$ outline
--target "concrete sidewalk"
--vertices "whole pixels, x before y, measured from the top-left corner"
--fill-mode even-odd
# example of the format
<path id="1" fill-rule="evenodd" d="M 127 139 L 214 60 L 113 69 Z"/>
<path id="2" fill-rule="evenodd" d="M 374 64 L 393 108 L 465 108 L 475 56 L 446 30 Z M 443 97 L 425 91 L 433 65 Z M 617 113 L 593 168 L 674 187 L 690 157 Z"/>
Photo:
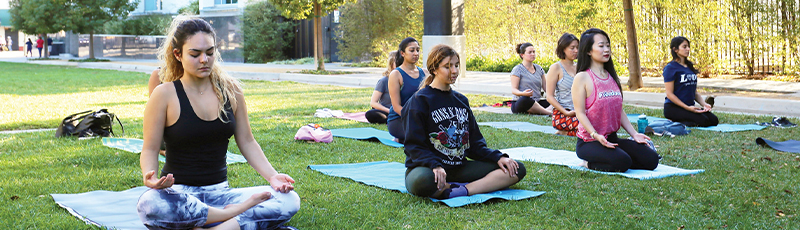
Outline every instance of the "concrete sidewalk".
<path id="1" fill-rule="evenodd" d="M 708 79 L 704 78 L 698 80 L 698 86 L 702 87 L 723 89 L 785 93 L 785 99 L 732 96 L 717 96 L 714 111 L 720 111 L 800 117 L 800 83 L 767 81 L 759 80 L 740 80 Z M 327 70 L 344 70 L 357 73 L 342 75 L 319 75 L 288 73 L 306 69 L 310 70 L 315 69 L 314 65 L 286 65 L 262 64 L 224 63 L 224 67 L 231 75 L 240 79 L 276 81 L 291 81 L 315 84 L 327 84 L 354 87 L 373 87 L 385 69 L 381 68 L 369 68 L 345 67 L 338 63 L 325 63 Z M 99 62 L 89 63 L 69 62 L 65 60 L 39 61 L 29 61 L 23 57 L 21 52 L 15 57 L 9 57 L 8 53 L 12 55 L 17 52 L 0 52 L 0 62 L 9 62 L 72 66 L 82 68 L 107 69 L 151 73 L 157 66 L 157 60 L 111 59 L 111 62 Z M 457 80 L 454 86 L 456 90 L 463 93 L 486 94 L 510 97 L 509 73 L 499 73 L 468 71 Z M 661 107 L 664 101 L 664 93 L 633 92 L 627 91 L 624 94 L 626 103 L 630 104 Z M 646 87 L 663 87 L 663 79 L 644 77 L 643 82 Z M 622 77 L 621 82 L 625 83 L 629 79 Z"/>

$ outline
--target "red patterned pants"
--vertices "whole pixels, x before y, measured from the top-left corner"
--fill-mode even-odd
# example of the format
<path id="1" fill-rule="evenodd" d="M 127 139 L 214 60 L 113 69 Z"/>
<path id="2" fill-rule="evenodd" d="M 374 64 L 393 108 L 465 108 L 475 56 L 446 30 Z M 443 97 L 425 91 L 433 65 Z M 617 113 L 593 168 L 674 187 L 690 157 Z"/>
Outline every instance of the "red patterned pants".
<path id="1" fill-rule="evenodd" d="M 567 135 L 572 136 L 576 136 L 577 129 L 580 124 L 576 116 L 571 117 L 563 115 L 559 110 L 554 108 L 552 118 L 552 124 L 555 129 L 568 132 Z"/>

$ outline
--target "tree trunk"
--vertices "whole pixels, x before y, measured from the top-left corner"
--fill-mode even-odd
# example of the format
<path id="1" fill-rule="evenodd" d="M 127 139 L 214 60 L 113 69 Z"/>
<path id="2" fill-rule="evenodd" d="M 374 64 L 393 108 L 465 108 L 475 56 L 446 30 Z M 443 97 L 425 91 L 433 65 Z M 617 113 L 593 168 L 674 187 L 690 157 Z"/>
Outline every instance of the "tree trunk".
<path id="1" fill-rule="evenodd" d="M 628 60 L 629 78 L 628 83 L 629 90 L 634 91 L 642 87 L 641 71 L 639 59 L 639 55 L 636 32 L 633 15 L 632 0 L 623 0 L 624 16 L 625 21 L 626 25 L 627 43 L 628 53 Z"/>
<path id="2" fill-rule="evenodd" d="M 93 32 L 90 32 L 89 43 L 89 53 L 90 59 L 95 59 L 95 56 L 93 47 Z"/>
<path id="3" fill-rule="evenodd" d="M 45 58 L 49 58 L 49 51 L 48 39 L 46 32 L 43 37 L 44 37 L 44 43 L 43 47 L 44 51 L 44 56 Z"/>
<path id="4" fill-rule="evenodd" d="M 320 7 L 318 1 L 314 1 L 313 6 L 314 16 L 314 51 L 315 61 L 317 64 L 317 71 L 325 71 L 323 53 L 322 36 L 321 19 L 322 15 Z"/>

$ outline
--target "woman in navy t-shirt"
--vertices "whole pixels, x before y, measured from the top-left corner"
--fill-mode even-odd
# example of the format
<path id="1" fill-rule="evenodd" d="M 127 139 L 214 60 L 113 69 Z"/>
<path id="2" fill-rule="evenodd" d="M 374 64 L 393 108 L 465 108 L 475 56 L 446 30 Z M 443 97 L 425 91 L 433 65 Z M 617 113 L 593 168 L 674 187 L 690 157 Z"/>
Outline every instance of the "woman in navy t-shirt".
<path id="1" fill-rule="evenodd" d="M 687 38 L 679 36 L 672 39 L 670 45 L 670 49 L 673 60 L 664 68 L 663 73 L 665 85 L 666 96 L 664 108 L 664 116 L 669 119 L 676 122 L 680 122 L 689 126 L 698 126 L 703 127 L 714 126 L 719 123 L 718 119 L 714 114 L 710 112 L 711 106 L 702 100 L 702 96 L 696 91 L 697 81 L 697 70 L 692 62 L 687 59 L 690 52 L 690 43 Z M 695 101 L 699 103 L 703 107 L 695 107 Z"/>

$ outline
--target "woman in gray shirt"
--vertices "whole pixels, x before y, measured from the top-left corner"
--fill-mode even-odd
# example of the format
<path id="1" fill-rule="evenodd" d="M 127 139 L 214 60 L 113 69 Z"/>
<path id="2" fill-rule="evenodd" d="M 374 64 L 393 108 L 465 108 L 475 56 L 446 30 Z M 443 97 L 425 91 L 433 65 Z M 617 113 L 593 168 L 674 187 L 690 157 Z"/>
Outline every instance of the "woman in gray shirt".
<path id="1" fill-rule="evenodd" d="M 516 46 L 516 50 L 523 62 L 513 68 L 511 74 L 511 78 L 512 94 L 514 94 L 513 103 L 511 108 L 513 113 L 524 113 L 542 115 L 548 115 L 552 113 L 552 108 L 547 101 L 541 100 L 541 91 L 545 88 L 544 81 L 545 83 L 544 71 L 541 66 L 531 63 L 536 59 L 535 49 L 531 43 L 521 43 Z"/>
<path id="2" fill-rule="evenodd" d="M 369 123 L 386 124 L 390 106 L 392 106 L 390 97 L 388 91 L 388 77 L 389 73 L 396 68 L 395 61 L 395 56 L 397 51 L 393 51 L 388 54 L 388 60 L 387 69 L 384 73 L 384 76 L 377 83 L 371 97 L 370 104 L 373 109 L 366 112 L 365 116 Z"/>
<path id="3" fill-rule="evenodd" d="M 546 93 L 548 102 L 553 106 L 552 126 L 559 131 L 555 133 L 561 135 L 576 136 L 579 123 L 575 114 L 572 100 L 571 89 L 574 77 L 577 73 L 576 66 L 574 62 L 578 54 L 579 39 L 574 35 L 569 33 L 565 33 L 559 38 L 556 50 L 556 55 L 561 60 L 551 65 L 546 76 Z"/>

